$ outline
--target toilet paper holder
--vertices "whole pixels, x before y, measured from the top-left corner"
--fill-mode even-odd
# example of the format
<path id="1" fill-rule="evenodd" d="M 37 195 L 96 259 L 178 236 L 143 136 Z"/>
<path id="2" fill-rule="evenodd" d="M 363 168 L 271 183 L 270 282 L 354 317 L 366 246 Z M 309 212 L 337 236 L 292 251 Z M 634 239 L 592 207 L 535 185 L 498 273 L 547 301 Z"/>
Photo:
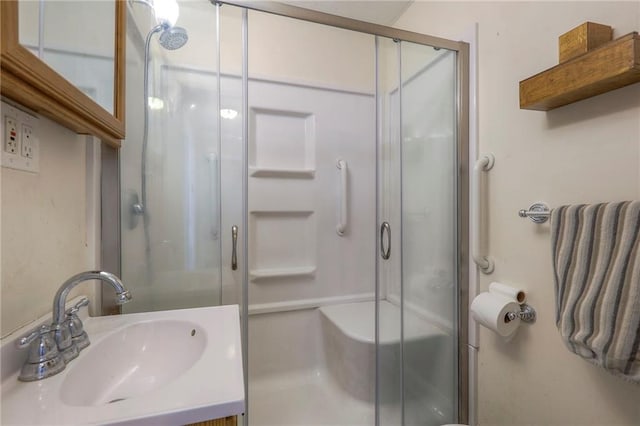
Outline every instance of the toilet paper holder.
<path id="1" fill-rule="evenodd" d="M 509 322 L 515 320 L 519 318 L 522 321 L 528 323 L 532 323 L 536 321 L 536 313 L 535 309 L 531 306 L 527 304 L 520 305 L 521 310 L 518 312 L 507 312 L 505 315 L 505 322 Z"/>

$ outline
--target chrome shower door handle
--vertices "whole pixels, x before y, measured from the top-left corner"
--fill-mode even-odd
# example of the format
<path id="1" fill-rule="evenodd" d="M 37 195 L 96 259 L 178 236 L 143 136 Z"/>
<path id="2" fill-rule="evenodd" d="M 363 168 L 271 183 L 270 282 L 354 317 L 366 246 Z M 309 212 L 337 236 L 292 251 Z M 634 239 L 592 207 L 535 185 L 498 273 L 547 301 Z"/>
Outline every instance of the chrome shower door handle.
<path id="1" fill-rule="evenodd" d="M 391 246 L 391 236 L 390 225 L 386 221 L 382 223 L 380 230 L 380 242 L 381 256 L 384 260 L 388 260 L 390 258 Z M 384 246 L 385 238 L 384 237 L 386 232 L 387 238 L 387 247 L 385 250 Z"/>
<path id="2" fill-rule="evenodd" d="M 237 247 L 238 227 L 234 224 L 231 229 L 232 231 L 232 248 L 231 265 L 231 269 L 233 270 L 237 270 Z"/>
<path id="3" fill-rule="evenodd" d="M 344 236 L 347 228 L 348 214 L 348 187 L 347 189 L 348 181 L 348 166 L 346 161 L 338 158 L 336 166 L 340 171 L 340 191 L 339 200 L 340 206 L 338 223 L 336 227 L 336 231 L 339 236 Z"/>

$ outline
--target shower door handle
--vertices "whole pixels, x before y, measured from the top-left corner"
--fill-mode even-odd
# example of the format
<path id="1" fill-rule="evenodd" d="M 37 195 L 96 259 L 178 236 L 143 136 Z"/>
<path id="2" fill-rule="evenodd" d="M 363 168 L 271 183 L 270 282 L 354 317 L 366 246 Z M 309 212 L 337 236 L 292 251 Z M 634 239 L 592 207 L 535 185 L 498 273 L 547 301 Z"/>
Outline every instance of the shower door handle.
<path id="1" fill-rule="evenodd" d="M 211 231 L 211 235 L 214 240 L 217 240 L 219 236 L 219 217 L 220 219 L 218 200 L 220 191 L 218 190 L 219 186 L 218 182 L 219 170 L 219 160 L 217 152 L 212 152 L 207 155 L 207 159 L 209 164 L 209 179 L 211 203 L 212 207 L 211 222 L 212 222 Z"/>
<path id="2" fill-rule="evenodd" d="M 336 166 L 340 171 L 340 192 L 339 201 L 340 205 L 338 225 L 336 227 L 336 231 L 339 236 L 344 236 L 347 227 L 348 213 L 348 196 L 347 192 L 348 178 L 347 174 L 348 172 L 348 166 L 346 161 L 338 158 Z"/>
<path id="3" fill-rule="evenodd" d="M 232 248 L 231 265 L 231 269 L 233 270 L 237 270 L 237 247 L 238 227 L 235 225 L 233 225 L 231 231 L 232 229 Z"/>
<path id="4" fill-rule="evenodd" d="M 391 246 L 391 232 L 389 223 L 385 221 L 382 224 L 380 230 L 380 242 L 381 256 L 384 260 L 388 260 L 390 258 Z M 387 236 L 387 247 L 385 250 L 384 246 L 385 236 L 385 232 Z"/>

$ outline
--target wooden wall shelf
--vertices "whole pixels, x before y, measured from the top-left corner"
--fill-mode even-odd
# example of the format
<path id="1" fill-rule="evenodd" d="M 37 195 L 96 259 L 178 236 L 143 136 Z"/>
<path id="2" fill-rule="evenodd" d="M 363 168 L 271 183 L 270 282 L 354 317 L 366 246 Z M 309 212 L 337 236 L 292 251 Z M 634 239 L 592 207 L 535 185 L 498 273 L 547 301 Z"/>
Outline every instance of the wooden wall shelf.
<path id="1" fill-rule="evenodd" d="M 632 84 L 640 82 L 640 37 L 636 31 L 616 40 L 612 41 L 586 53 L 533 76 L 520 82 L 520 108 L 534 110 L 546 111 L 613 90 Z"/>

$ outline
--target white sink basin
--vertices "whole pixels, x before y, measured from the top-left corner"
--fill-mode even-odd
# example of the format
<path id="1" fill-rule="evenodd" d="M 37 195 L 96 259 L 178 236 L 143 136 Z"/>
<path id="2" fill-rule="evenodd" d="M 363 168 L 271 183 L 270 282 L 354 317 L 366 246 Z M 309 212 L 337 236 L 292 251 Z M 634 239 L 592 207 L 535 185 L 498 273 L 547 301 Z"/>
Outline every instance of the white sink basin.
<path id="1" fill-rule="evenodd" d="M 1 425 L 22 424 L 41 425 L 106 424 L 166 425 L 185 424 L 244 413 L 244 395 L 238 307 L 234 305 L 103 317 L 87 317 L 83 323 L 92 343 L 59 374 L 40 381 L 25 383 L 17 380 L 19 366 L 10 373 L 3 364 Z M 2 343 L 3 362 L 5 357 L 22 330 L 4 339 Z"/>
<path id="2" fill-rule="evenodd" d="M 68 365 L 69 371 L 61 386 L 61 398 L 64 403 L 74 406 L 94 406 L 118 402 L 141 395 L 170 383 L 194 365 L 201 356 L 206 346 L 206 334 L 200 326 L 192 322 L 171 320 L 159 320 L 135 323 L 110 334 L 92 348 L 85 356 Z"/>

